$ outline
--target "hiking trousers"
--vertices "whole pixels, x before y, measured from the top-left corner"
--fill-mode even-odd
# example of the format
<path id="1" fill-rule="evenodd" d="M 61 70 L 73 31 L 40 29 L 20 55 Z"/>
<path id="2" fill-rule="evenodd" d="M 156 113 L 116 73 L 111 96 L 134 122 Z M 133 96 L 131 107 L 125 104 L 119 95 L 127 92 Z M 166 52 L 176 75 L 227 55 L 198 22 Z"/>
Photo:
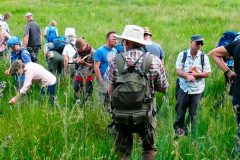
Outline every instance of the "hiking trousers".
<path id="1" fill-rule="evenodd" d="M 116 141 L 115 143 L 116 147 L 116 151 L 118 158 L 122 160 L 126 160 L 130 158 L 132 148 L 133 144 L 133 133 L 137 133 L 140 137 L 142 142 L 142 159 L 145 160 L 153 160 L 156 158 L 157 150 L 157 149 L 155 145 L 155 130 L 150 123 L 142 123 L 135 125 L 131 124 L 125 125 L 127 124 L 115 124 L 116 128 L 116 132 L 115 137 L 116 135 Z"/>
<path id="2" fill-rule="evenodd" d="M 37 60 L 38 62 L 38 57 L 39 51 L 41 47 L 42 46 L 36 46 L 32 47 L 27 47 L 27 51 L 34 56 Z"/>
<path id="3" fill-rule="evenodd" d="M 177 114 L 176 120 L 175 121 L 173 125 L 175 131 L 179 128 L 183 129 L 187 129 L 187 126 L 185 126 L 185 115 L 188 108 L 189 114 L 187 121 L 187 125 L 191 125 L 188 127 L 194 127 L 196 120 L 197 113 L 199 104 L 202 96 L 202 93 L 198 94 L 191 94 L 185 93 L 180 87 L 179 92 L 177 98 L 177 102 L 175 110 L 176 110 Z"/>

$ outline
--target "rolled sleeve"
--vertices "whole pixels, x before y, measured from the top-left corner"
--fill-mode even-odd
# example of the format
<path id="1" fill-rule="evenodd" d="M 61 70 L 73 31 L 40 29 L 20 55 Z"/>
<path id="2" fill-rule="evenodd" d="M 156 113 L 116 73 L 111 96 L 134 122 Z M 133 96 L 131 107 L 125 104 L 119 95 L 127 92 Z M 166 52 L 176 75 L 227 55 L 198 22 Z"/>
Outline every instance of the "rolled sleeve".
<path id="1" fill-rule="evenodd" d="M 203 72 L 211 72 L 211 67 L 208 56 L 207 55 L 203 55 L 205 56 L 204 59 L 204 63 L 205 63 L 203 68 Z"/>

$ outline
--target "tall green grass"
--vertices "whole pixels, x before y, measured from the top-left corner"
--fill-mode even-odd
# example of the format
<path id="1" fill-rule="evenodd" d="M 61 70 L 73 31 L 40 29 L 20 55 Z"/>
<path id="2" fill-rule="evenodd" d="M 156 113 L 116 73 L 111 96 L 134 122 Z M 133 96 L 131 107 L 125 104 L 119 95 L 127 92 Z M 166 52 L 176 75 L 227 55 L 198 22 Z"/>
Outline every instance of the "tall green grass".
<path id="1" fill-rule="evenodd" d="M 237 130 L 229 96 L 221 107 L 215 110 L 213 107 L 221 97 L 225 89 L 223 83 L 223 75 L 212 62 L 212 76 L 206 80 L 205 96 L 202 100 L 196 128 L 189 136 L 174 140 L 174 133 L 172 127 L 175 117 L 175 102 L 174 95 L 176 74 L 174 68 L 177 54 L 182 50 L 189 47 L 191 34 L 200 33 L 205 39 L 205 45 L 203 49 L 206 53 L 216 46 L 218 39 L 225 30 L 239 30 L 239 1 L 214 0 L 210 1 L 206 0 L 199 1 L 189 0 L 185 1 L 181 0 L 87 0 L 80 1 L 76 0 L 69 1 L 55 0 L 30 1 L 15 0 L 10 1 L 0 0 L 0 14 L 9 11 L 14 15 L 9 22 L 11 33 L 23 38 L 23 28 L 26 23 L 23 15 L 28 11 L 33 13 L 34 18 L 43 29 L 54 18 L 58 24 L 59 33 L 63 35 L 65 27 L 75 27 L 78 36 L 84 36 L 89 43 L 96 48 L 105 43 L 105 34 L 111 30 L 115 30 L 120 34 L 126 24 L 136 24 L 142 26 L 148 26 L 153 34 L 153 39 L 161 44 L 166 53 L 165 66 L 170 87 L 165 95 L 158 94 L 158 116 L 157 137 L 158 159 L 182 159 L 186 160 L 205 159 L 238 159 L 233 156 L 235 134 Z M 10 106 L 6 103 L 15 93 L 13 79 L 4 75 L 4 71 L 9 65 L 6 59 L 0 59 L 0 81 L 6 81 L 6 87 L 0 100 L 0 159 L 116 159 L 114 152 L 114 139 L 106 127 L 111 121 L 111 117 L 100 104 L 100 100 L 95 89 L 92 100 L 83 105 L 74 105 L 73 98 L 72 80 L 66 77 L 59 79 L 57 97 L 57 104 L 53 107 L 46 101 L 40 98 L 39 86 L 34 85 L 29 95 L 14 106 Z M 136 136 L 131 159 L 141 159 L 140 139 Z M 46 66 L 43 54 L 40 54 L 40 63 Z"/>

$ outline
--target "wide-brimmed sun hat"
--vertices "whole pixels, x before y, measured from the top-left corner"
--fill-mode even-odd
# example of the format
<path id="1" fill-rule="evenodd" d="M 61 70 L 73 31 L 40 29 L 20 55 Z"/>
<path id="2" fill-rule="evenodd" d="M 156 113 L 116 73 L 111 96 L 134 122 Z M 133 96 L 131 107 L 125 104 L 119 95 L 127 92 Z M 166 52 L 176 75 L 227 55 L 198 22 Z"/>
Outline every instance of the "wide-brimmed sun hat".
<path id="1" fill-rule="evenodd" d="M 126 25 L 122 34 L 123 35 L 114 35 L 117 39 L 121 41 L 122 40 L 127 40 L 141 44 L 146 45 L 148 45 L 153 44 L 151 42 L 144 40 L 144 29 L 142 27 L 135 25 Z"/>

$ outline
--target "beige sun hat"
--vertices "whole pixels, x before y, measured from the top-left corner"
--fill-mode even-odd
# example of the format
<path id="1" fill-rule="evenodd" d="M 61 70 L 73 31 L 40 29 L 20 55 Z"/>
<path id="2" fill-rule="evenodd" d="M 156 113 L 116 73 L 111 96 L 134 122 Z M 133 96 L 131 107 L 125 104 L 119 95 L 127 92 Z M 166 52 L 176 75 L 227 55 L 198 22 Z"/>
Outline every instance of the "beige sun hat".
<path id="1" fill-rule="evenodd" d="M 126 25 L 122 34 L 123 35 L 115 35 L 116 38 L 121 41 L 121 40 L 125 39 L 126 40 L 132 41 L 137 43 L 145 45 L 148 45 L 153 44 L 151 42 L 144 40 L 144 29 L 142 27 L 135 25 Z"/>
<path id="2" fill-rule="evenodd" d="M 149 28 L 147 27 L 143 27 L 144 31 L 144 34 L 148 34 L 148 35 L 152 36 L 152 33 L 151 33 Z"/>

